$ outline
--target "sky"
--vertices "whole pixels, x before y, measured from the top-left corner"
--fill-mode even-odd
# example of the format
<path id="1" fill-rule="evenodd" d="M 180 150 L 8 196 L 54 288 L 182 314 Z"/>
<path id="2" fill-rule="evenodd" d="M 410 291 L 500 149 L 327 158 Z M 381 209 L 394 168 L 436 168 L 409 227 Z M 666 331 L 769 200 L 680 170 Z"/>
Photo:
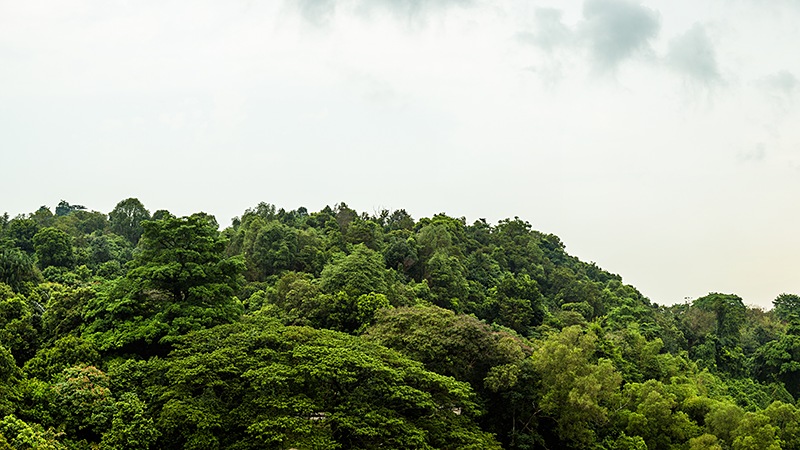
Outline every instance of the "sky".
<path id="1" fill-rule="evenodd" d="M 714 292 L 737 293 L 749 304 L 768 308 L 779 293 L 800 293 L 800 73 L 800 2 L 789 0 L 651 0 L 292 0 L 254 1 L 0 0 L 0 210 L 13 216 L 64 201 L 108 213 L 123 198 L 138 197 L 151 212 L 163 208 L 181 216 L 201 211 L 215 215 L 222 226 L 262 200 L 290 210 L 305 205 L 311 212 L 343 202 L 360 212 L 405 209 L 416 219 L 442 212 L 471 221 L 483 218 L 491 222 L 518 216 L 538 230 L 560 236 L 569 253 L 618 274 L 657 304 L 673 304 Z"/>

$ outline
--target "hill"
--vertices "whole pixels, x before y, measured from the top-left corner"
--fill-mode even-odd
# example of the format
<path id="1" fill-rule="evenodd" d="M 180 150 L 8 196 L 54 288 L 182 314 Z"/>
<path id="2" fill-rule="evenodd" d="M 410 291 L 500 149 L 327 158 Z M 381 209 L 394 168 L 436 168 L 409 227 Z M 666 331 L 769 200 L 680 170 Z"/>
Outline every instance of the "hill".
<path id="1" fill-rule="evenodd" d="M 690 303 L 666 307 L 654 304 L 620 277 L 570 255 L 558 236 L 538 232 L 519 218 L 471 223 L 442 214 L 416 220 L 404 210 L 360 214 L 343 203 L 312 213 L 303 208 L 288 211 L 262 202 L 221 231 L 214 217 L 201 213 L 179 218 L 164 210 L 151 213 L 135 198 L 123 200 L 108 215 L 62 201 L 53 212 L 45 206 L 30 214 L 0 220 L 0 448 L 286 448 L 357 448 L 800 449 L 800 411 L 794 403 L 800 389 L 800 296 L 781 294 L 770 311 L 749 307 L 734 293 L 711 293 Z"/>

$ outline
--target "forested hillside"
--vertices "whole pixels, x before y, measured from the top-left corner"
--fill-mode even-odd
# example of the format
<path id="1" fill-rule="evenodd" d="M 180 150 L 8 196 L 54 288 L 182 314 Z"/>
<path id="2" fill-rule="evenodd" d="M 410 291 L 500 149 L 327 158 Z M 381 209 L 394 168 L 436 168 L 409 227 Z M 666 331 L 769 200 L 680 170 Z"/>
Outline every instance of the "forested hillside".
<path id="1" fill-rule="evenodd" d="M 715 293 L 672 307 L 657 306 L 618 276 L 568 254 L 558 236 L 539 232 L 518 217 L 491 224 L 440 215 L 415 220 L 405 210 L 359 213 L 343 203 L 312 213 L 303 208 L 289 211 L 262 202 L 221 230 L 214 217 L 203 213 L 179 218 L 164 210 L 150 212 L 136 199 L 124 199 L 108 214 L 65 202 L 18 217 L 0 216 L 0 449 L 386 449 L 800 449 L 800 412 L 794 400 L 800 393 L 800 296 L 781 294 L 770 311 L 749 307 L 734 293 Z"/>

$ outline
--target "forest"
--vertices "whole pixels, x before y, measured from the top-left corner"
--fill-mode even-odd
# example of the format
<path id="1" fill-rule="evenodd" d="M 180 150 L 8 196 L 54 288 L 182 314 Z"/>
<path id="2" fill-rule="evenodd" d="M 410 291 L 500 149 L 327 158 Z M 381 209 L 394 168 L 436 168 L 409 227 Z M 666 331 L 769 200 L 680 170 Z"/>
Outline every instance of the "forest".
<path id="1" fill-rule="evenodd" d="M 289 211 L 264 202 L 246 210 L 225 229 L 206 212 L 178 218 L 165 209 L 151 212 L 137 199 L 129 197 L 107 214 L 62 201 L 52 210 L 45 206 L 29 214 L 0 216 L 0 449 L 424 449 L 771 450 L 800 448 L 800 296 L 788 293 L 777 296 L 770 311 L 751 306 L 734 293 L 714 293 L 675 306 L 656 305 L 617 275 L 570 255 L 558 236 L 540 232 L 518 217 L 493 224 L 440 214 L 415 220 L 404 209 L 361 214 L 342 203 L 313 213 L 302 207 Z"/>

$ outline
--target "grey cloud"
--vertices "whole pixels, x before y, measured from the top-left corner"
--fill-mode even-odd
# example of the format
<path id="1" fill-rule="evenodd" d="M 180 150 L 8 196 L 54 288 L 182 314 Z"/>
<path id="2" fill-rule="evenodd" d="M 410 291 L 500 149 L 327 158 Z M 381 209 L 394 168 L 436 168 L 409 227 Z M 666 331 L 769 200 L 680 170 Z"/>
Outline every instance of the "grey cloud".
<path id="1" fill-rule="evenodd" d="M 764 143 L 759 143 L 753 148 L 739 153 L 738 156 L 739 161 L 744 162 L 759 162 L 763 161 L 766 157 L 766 152 Z"/>
<path id="2" fill-rule="evenodd" d="M 336 0 L 297 0 L 297 7 L 305 19 L 316 25 L 322 25 L 328 22 L 334 13 L 336 8 Z"/>
<path id="3" fill-rule="evenodd" d="M 385 8 L 401 16 L 412 17 L 426 12 L 430 12 L 455 6 L 468 6 L 474 2 L 471 0 L 361 0 L 360 3 L 367 8 Z"/>
<path id="4" fill-rule="evenodd" d="M 296 4 L 300 12 L 306 20 L 316 25 L 322 25 L 327 24 L 338 9 L 349 9 L 359 13 L 368 15 L 377 10 L 387 11 L 403 19 L 415 20 L 423 19 L 425 14 L 456 6 L 469 6 L 474 0 L 298 0 Z"/>
<path id="5" fill-rule="evenodd" d="M 674 69 L 688 76 L 692 79 L 706 84 L 710 84 L 721 81 L 720 73 L 718 68 L 714 46 L 703 26 L 696 24 L 684 34 L 675 38 L 670 42 L 666 59 L 668 64 Z"/>
<path id="6" fill-rule="evenodd" d="M 570 44 L 573 40 L 573 33 L 561 20 L 563 14 L 561 10 L 550 8 L 537 8 L 535 12 L 534 23 L 534 32 L 529 32 L 519 33 L 518 37 L 520 41 L 537 46 L 547 51 L 552 51 L 557 48 Z"/>
<path id="7" fill-rule="evenodd" d="M 660 21 L 658 13 L 635 2 L 627 0 L 586 0 L 583 7 L 583 14 L 584 20 L 580 26 L 580 30 L 588 45 L 597 66 L 603 69 L 613 69 L 624 60 L 639 52 L 649 48 L 649 41 L 658 35 L 660 28 Z"/>
<path id="8" fill-rule="evenodd" d="M 796 77 L 790 72 L 784 70 L 770 75 L 761 80 L 760 84 L 768 89 L 787 96 L 793 93 L 800 83 Z"/>

